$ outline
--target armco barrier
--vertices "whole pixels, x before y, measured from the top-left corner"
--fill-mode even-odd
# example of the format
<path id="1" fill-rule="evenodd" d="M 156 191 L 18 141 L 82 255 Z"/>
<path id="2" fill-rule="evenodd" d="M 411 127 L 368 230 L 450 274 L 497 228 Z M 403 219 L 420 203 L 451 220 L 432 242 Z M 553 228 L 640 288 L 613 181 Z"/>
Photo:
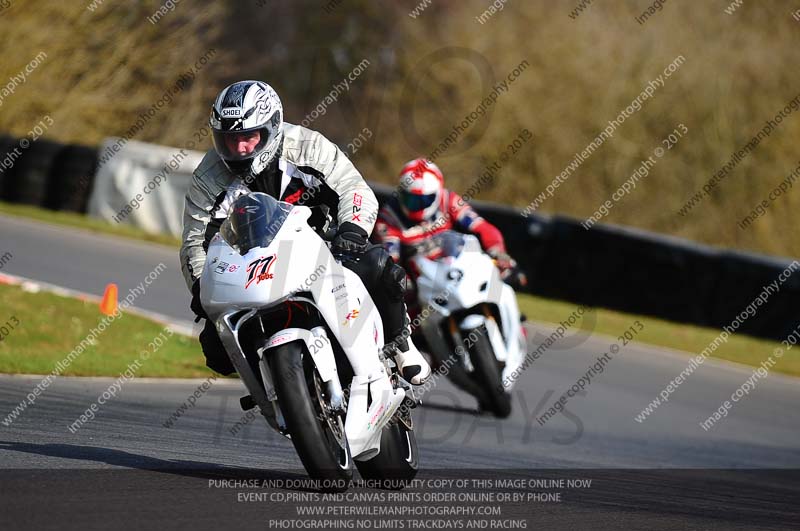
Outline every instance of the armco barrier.
<path id="1" fill-rule="evenodd" d="M 728 324 L 752 302 L 765 286 L 775 281 L 791 260 L 782 259 L 747 253 L 728 251 L 720 251 L 717 271 L 717 295 L 709 306 L 709 321 L 712 326 L 721 327 Z M 780 285 L 780 290 L 775 294 L 771 295 L 767 304 L 757 309 L 755 316 L 748 318 L 743 329 L 747 333 L 757 336 L 783 340 L 795 329 L 800 320 L 800 272 L 796 272 L 787 281 Z"/>
<path id="2" fill-rule="evenodd" d="M 689 242 L 621 227 L 598 225 L 587 231 L 575 220 L 558 216 L 552 219 L 550 234 L 537 275 L 543 276 L 539 284 L 542 295 L 637 313 L 648 313 L 674 320 L 708 325 L 706 308 L 713 295 L 716 278 L 712 272 L 718 252 Z"/>
<path id="3" fill-rule="evenodd" d="M 730 324 L 770 282 L 774 281 L 793 260 L 713 248 L 686 240 L 619 226 L 598 224 L 587 231 L 574 219 L 560 216 L 524 219 L 516 210 L 496 207 L 484 209 L 479 206 L 477 210 L 489 220 L 501 226 L 511 254 L 518 259 L 533 280 L 528 291 L 538 295 L 638 314 L 644 314 L 679 322 L 719 328 Z M 800 272 L 780 286 L 780 290 L 737 330 L 752 336 L 781 340 L 800 323 Z"/>

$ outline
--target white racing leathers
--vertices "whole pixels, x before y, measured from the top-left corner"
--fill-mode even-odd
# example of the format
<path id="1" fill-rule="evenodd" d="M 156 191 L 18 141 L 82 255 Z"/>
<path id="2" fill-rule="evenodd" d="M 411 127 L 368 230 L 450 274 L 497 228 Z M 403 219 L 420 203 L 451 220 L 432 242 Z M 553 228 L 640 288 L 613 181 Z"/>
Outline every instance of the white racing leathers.
<path id="1" fill-rule="evenodd" d="M 378 202 L 373 192 L 361 175 L 340 149 L 321 134 L 298 125 L 284 123 L 284 141 L 278 164 L 278 174 L 275 180 L 275 188 L 270 195 L 287 202 L 312 207 L 325 204 L 340 225 L 345 222 L 354 223 L 371 235 L 378 210 Z M 195 171 L 185 199 L 183 241 L 180 253 L 182 271 L 189 289 L 202 272 L 206 254 L 207 243 L 227 216 L 231 204 L 240 195 L 249 190 L 241 178 L 230 171 L 212 148 L 205 156 Z"/>

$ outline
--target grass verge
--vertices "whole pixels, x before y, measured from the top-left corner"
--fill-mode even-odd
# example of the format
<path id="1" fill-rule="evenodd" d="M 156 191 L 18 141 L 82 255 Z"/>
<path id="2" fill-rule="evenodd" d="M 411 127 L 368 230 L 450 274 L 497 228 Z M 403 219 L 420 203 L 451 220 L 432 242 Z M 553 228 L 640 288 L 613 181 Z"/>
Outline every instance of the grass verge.
<path id="1" fill-rule="evenodd" d="M 47 374 L 85 339 L 92 327 L 97 327 L 103 316 L 95 304 L 45 293 L 29 293 L 16 286 L 0 285 L 0 299 L 4 303 L 0 312 L 0 332 L 3 336 L 0 346 L 0 373 Z M 124 314 L 108 325 L 84 351 L 61 374 L 76 376 L 116 376 L 125 371 L 129 364 L 138 359 L 143 350 L 152 354 L 135 373 L 137 377 L 208 377 L 212 372 L 205 367 L 203 354 L 197 341 L 177 334 L 169 336 L 162 325 L 136 315 Z M 160 348 L 149 346 L 161 333 L 165 340 Z"/>
<path id="2" fill-rule="evenodd" d="M 593 332 L 616 337 L 623 333 L 632 325 L 634 320 L 639 320 L 645 328 L 635 337 L 635 341 L 697 354 L 707 347 L 719 335 L 720 330 L 684 324 L 679 324 L 648 316 L 639 316 L 598 308 L 595 311 L 597 319 Z M 776 347 L 782 347 L 781 342 L 753 338 L 748 336 L 734 334 L 714 352 L 713 357 L 757 367 L 771 355 Z M 577 306 L 571 303 L 551 300 L 528 295 L 518 295 L 521 310 L 529 319 L 556 324 L 568 318 Z M 800 376 L 800 350 L 788 350 L 771 370 L 795 376 Z"/>
<path id="3" fill-rule="evenodd" d="M 127 225 L 113 225 L 105 221 L 80 214 L 70 212 L 54 211 L 31 206 L 0 202 L 0 213 L 20 217 L 66 226 L 74 227 L 93 232 L 152 242 L 175 247 L 180 247 L 180 239 L 171 236 L 159 234 L 152 234 L 140 229 Z"/>

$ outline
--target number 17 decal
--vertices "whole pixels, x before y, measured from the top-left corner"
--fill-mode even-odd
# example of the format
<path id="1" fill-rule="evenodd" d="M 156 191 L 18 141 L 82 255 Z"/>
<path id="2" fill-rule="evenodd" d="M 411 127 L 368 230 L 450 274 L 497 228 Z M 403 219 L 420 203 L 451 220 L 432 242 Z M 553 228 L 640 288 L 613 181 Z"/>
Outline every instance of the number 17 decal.
<path id="1" fill-rule="evenodd" d="M 275 276 L 270 272 L 275 260 L 275 255 L 271 255 L 271 256 L 259 258 L 248 264 L 247 269 L 248 276 L 245 286 L 246 290 L 255 281 L 257 285 L 263 280 L 270 280 Z"/>

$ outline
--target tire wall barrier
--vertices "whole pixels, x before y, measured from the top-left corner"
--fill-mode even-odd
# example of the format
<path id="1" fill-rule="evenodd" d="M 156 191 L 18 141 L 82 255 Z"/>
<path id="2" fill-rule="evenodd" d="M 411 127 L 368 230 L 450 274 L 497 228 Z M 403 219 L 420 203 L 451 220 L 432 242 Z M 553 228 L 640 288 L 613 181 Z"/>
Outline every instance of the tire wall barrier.
<path id="1" fill-rule="evenodd" d="M 529 277 L 528 292 L 540 296 L 662 318 L 677 322 L 719 328 L 730 325 L 790 263 L 792 259 L 719 249 L 676 238 L 620 226 L 599 224 L 586 231 L 575 218 L 534 214 L 524 217 L 514 208 L 476 201 L 472 203 L 478 212 L 502 231 L 509 251 Z M 14 158 L 13 164 L 0 166 L 0 196 L 2 200 L 94 215 L 109 221 L 144 188 L 179 150 L 131 141 L 98 169 L 98 153 L 116 140 L 108 139 L 100 150 L 85 146 L 65 145 L 39 140 Z M 182 222 L 183 200 L 193 170 L 203 156 L 201 152 L 186 152 L 177 169 L 171 170 L 166 180 L 119 223 L 130 223 L 148 231 L 179 235 Z M 800 273 L 795 273 L 752 315 L 740 320 L 739 333 L 782 341 L 800 324 Z M 20 144 L 18 139 L 0 135 L 0 162 Z M 395 192 L 391 186 L 372 184 L 382 204 Z"/>
<path id="2" fill-rule="evenodd" d="M 21 139 L 0 135 L 0 199 L 4 201 L 38 206 L 56 210 L 64 210 L 82 213 L 86 212 L 88 199 L 94 177 L 97 155 L 97 148 L 75 145 L 65 145 L 41 139 L 29 143 L 27 149 L 21 146 Z"/>
<path id="3" fill-rule="evenodd" d="M 87 212 L 89 198 L 94 180 L 97 163 L 97 149 L 84 146 L 71 145 L 65 147 L 54 161 L 54 166 L 57 170 L 51 180 L 52 184 L 46 197 L 45 207 L 55 210 L 63 210 L 83 213 Z"/>

